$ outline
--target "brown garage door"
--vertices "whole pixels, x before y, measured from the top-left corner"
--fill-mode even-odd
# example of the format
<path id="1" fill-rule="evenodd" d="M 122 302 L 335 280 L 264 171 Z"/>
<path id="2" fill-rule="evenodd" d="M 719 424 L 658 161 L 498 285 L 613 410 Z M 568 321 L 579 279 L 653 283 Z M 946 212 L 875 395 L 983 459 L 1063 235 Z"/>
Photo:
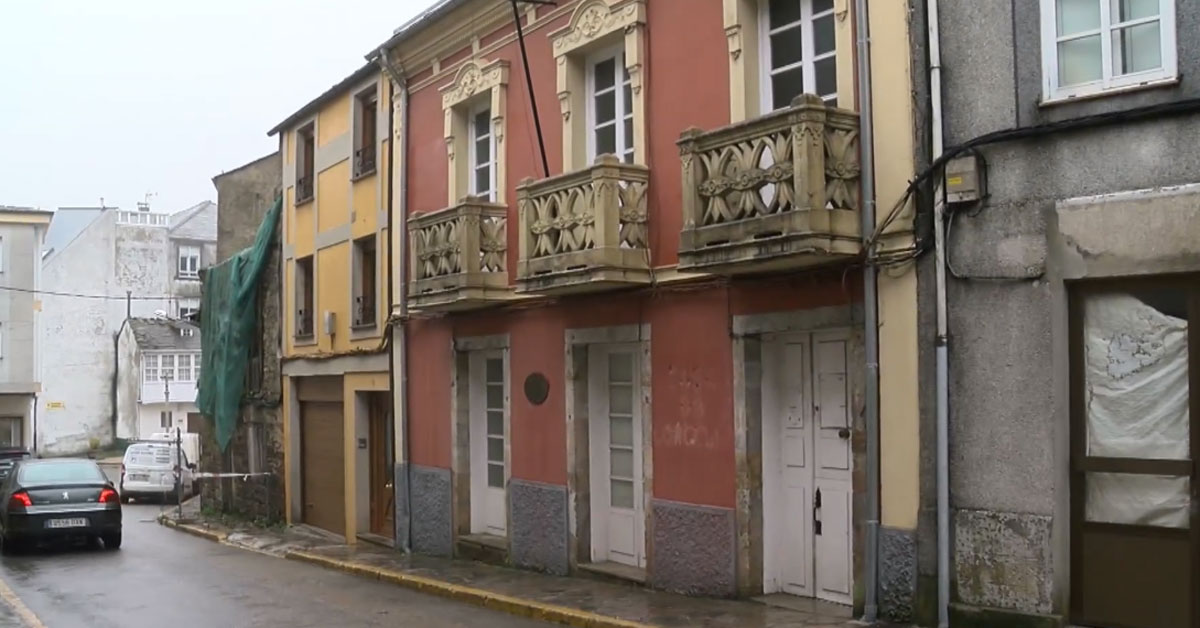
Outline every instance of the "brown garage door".
<path id="1" fill-rule="evenodd" d="M 310 401 L 301 403 L 302 493 L 304 522 L 340 534 L 345 534 L 344 493 L 343 420 L 341 403 Z"/>

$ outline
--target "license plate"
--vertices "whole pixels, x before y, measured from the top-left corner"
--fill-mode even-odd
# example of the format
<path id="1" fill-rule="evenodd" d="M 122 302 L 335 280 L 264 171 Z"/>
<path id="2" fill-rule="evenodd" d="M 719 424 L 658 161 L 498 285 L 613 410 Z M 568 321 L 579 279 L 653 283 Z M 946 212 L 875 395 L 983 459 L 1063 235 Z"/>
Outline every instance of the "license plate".
<path id="1" fill-rule="evenodd" d="M 66 518 L 64 519 L 52 519 L 47 521 L 46 525 L 50 528 L 64 528 L 85 527 L 89 524 L 87 518 Z"/>
<path id="2" fill-rule="evenodd" d="M 127 475 L 130 481 L 138 481 L 142 482 L 149 481 L 149 474 L 141 474 L 135 473 Z"/>

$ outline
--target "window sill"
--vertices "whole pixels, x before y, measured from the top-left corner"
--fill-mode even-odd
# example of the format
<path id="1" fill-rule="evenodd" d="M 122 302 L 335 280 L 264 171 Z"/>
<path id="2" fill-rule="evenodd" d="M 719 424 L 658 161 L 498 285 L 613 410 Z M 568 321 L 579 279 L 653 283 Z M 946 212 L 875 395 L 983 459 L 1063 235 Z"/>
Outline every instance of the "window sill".
<path id="1" fill-rule="evenodd" d="M 370 323 L 368 324 L 351 325 L 351 340 L 360 340 L 379 336 L 379 327 L 377 323 Z"/>
<path id="2" fill-rule="evenodd" d="M 1095 100 L 1128 93 L 1177 86 L 1181 80 L 1177 76 L 1149 80 L 1136 84 L 1106 89 L 1102 88 L 1072 96 L 1056 96 L 1039 102 L 1038 107 L 1053 107 L 1072 103 Z"/>
<path id="3" fill-rule="evenodd" d="M 294 346 L 314 346 L 318 343 L 314 334 L 308 334 L 304 335 L 295 335 L 293 341 Z"/>
<path id="4" fill-rule="evenodd" d="M 370 168 L 372 169 L 363 172 L 354 174 L 351 178 L 351 182 L 356 182 L 374 175 L 378 173 L 376 168 Z"/>
<path id="5" fill-rule="evenodd" d="M 295 200 L 295 206 L 298 207 L 311 203 L 314 199 L 316 195 L 314 195 L 303 198 Z"/>

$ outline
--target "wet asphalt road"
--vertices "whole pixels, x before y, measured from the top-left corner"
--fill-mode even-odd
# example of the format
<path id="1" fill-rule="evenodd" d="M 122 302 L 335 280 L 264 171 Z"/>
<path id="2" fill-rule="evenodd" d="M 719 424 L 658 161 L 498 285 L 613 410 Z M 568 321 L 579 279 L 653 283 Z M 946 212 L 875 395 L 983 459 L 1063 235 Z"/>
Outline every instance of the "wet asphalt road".
<path id="1" fill-rule="evenodd" d="M 108 551 L 99 546 L 48 548 L 0 559 L 0 626 L 31 628 L 69 628 L 332 627 L 426 627 L 543 628 L 550 625 L 523 619 L 319 567 L 222 545 L 165 528 L 154 521 L 162 505 L 126 505 L 123 518 L 124 542 L 119 551 Z"/>

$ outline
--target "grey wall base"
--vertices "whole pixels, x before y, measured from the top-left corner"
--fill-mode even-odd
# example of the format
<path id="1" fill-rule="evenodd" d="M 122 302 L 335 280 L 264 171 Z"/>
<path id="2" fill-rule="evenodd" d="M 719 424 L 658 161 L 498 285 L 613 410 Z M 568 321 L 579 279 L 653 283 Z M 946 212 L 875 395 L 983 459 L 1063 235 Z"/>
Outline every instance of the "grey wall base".
<path id="1" fill-rule="evenodd" d="M 532 569 L 558 575 L 566 575 L 569 569 L 568 560 L 568 512 L 566 487 L 516 479 L 512 479 L 509 484 L 509 493 L 511 518 L 510 559 L 515 566 Z"/>
<path id="2" fill-rule="evenodd" d="M 412 550 L 418 553 L 450 557 L 453 552 L 452 517 L 451 504 L 452 498 L 450 469 L 445 469 L 412 465 L 409 475 L 411 490 L 411 524 Z"/>
<path id="3" fill-rule="evenodd" d="M 408 475 L 408 465 L 404 463 L 399 463 L 394 466 L 394 497 L 395 511 L 394 516 L 396 548 L 403 550 L 412 550 L 409 546 L 410 539 L 411 523 L 409 516 L 408 493 L 409 488 Z"/>
<path id="4" fill-rule="evenodd" d="M 662 500 L 653 500 L 652 570 L 651 583 L 656 588 L 683 594 L 717 597 L 734 597 L 736 593 L 735 560 L 735 512 L 731 509 L 694 505 Z"/>
<path id="5" fill-rule="evenodd" d="M 880 613 L 891 621 L 906 623 L 912 621 L 917 579 L 917 546 L 914 531 L 881 527 L 879 541 L 879 595 Z"/>
<path id="6" fill-rule="evenodd" d="M 958 510 L 953 513 L 955 591 L 957 600 L 968 605 L 1001 609 L 1020 609 L 1026 612 L 1049 614 L 1052 609 L 1051 516 L 976 510 Z"/>

